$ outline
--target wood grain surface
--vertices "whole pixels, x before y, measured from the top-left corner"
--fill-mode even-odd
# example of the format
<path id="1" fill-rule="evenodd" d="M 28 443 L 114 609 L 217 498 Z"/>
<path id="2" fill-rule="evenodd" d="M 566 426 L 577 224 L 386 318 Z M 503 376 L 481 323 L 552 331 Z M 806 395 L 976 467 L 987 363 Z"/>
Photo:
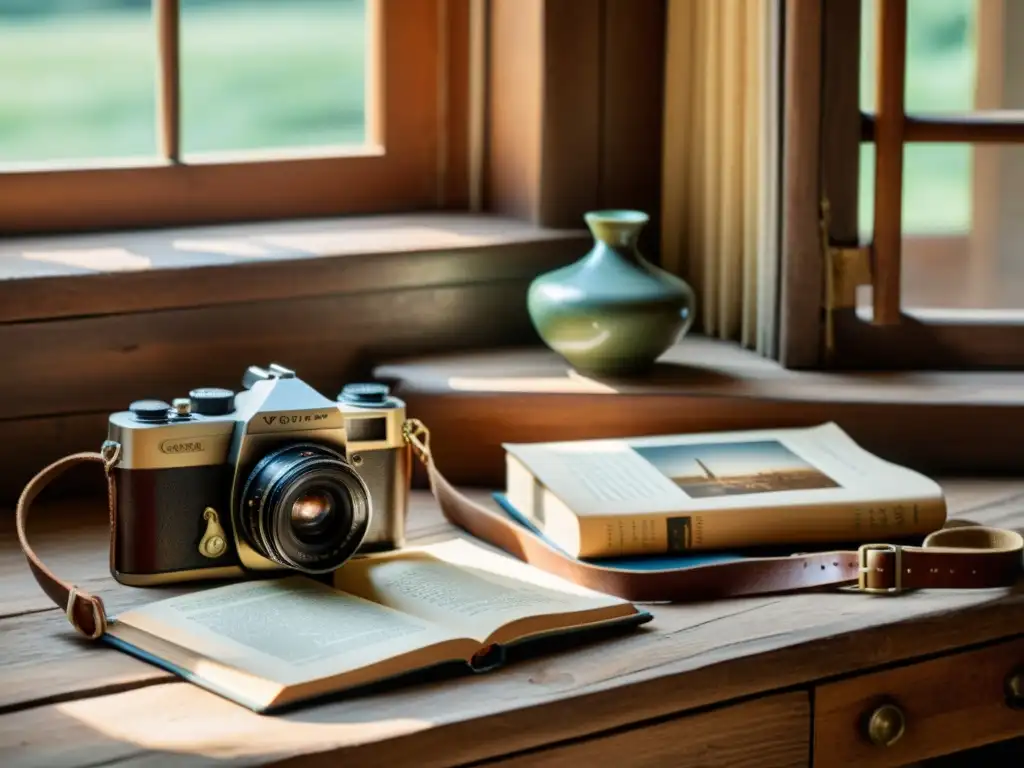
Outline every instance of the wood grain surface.
<path id="1" fill-rule="evenodd" d="M 308 383 L 333 397 L 351 374 L 382 354 L 414 353 L 428 335 L 438 348 L 463 348 L 508 334 L 506 339 L 527 338 L 531 330 L 524 306 L 527 281 L 518 280 L 471 287 L 414 288 L 387 295 L 336 296 L 148 312 L 144 323 L 131 314 L 35 323 L 0 325 L 0 349 L 20 350 L 6 360 L 5 374 L 0 380 L 0 419 L 38 415 L 126 409 L 132 400 L 156 397 L 168 400 L 198 386 L 225 386 L 237 391 L 248 365 L 269 363 L 269 357 L 295 370 Z"/>
<path id="2" fill-rule="evenodd" d="M 262 717 L 112 649 L 77 640 L 59 609 L 52 606 L 35 584 L 15 543 L 9 514 L 0 521 L 0 766 L 60 766 L 119 762 L 135 766 L 174 758 L 184 765 L 327 764 L 454 765 L 548 747 L 567 740 L 609 736 L 608 732 L 756 695 L 1008 636 L 1024 627 L 1024 588 L 971 592 L 923 592 L 882 599 L 844 592 L 764 597 L 701 604 L 649 606 L 656 620 L 639 631 L 521 660 L 495 673 L 430 681 L 327 702 L 275 717 Z M 28 532 L 44 560 L 66 577 L 103 596 L 112 612 L 167 593 L 117 586 L 108 575 L 104 510 L 99 500 L 41 508 Z M 964 480 L 946 482 L 952 518 L 1024 529 L 1024 482 Z M 416 491 L 410 514 L 411 538 L 421 540 L 452 535 L 429 495 Z"/>
<path id="3" fill-rule="evenodd" d="M 264 222 L 157 230 L 132 230 L 84 235 L 13 238 L 0 242 L 0 323 L 119 314 L 287 299 L 300 300 L 322 296 L 527 278 L 577 259 L 593 242 L 581 225 L 562 230 L 545 228 L 507 217 L 487 214 L 413 213 L 409 214 Z"/>
<path id="4" fill-rule="evenodd" d="M 545 750 L 528 752 L 519 756 L 487 763 L 496 768 L 573 768 L 581 764 L 647 767 L 699 765 L 703 768 L 751 768 L 808 766 L 810 703 L 806 691 L 771 696 L 699 714 L 685 716 Z"/>

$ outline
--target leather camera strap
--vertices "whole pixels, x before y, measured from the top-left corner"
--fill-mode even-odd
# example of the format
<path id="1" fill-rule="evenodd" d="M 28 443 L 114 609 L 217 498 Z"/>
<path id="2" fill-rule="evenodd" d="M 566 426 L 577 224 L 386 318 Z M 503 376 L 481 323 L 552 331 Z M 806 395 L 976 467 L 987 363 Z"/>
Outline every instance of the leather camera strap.
<path id="1" fill-rule="evenodd" d="M 425 466 L 433 493 L 449 523 L 529 564 L 583 586 L 638 602 L 686 602 L 859 584 L 862 591 L 891 594 L 922 588 L 988 588 L 1014 585 L 1022 570 L 1024 537 L 1013 531 L 975 526 L 952 527 L 933 532 L 920 546 L 864 545 L 859 550 L 804 553 L 787 557 L 751 558 L 699 566 L 651 571 L 640 571 L 598 566 L 574 559 L 547 543 L 544 539 L 500 513 L 476 503 L 453 487 L 435 466 L 429 447 L 429 433 L 422 423 L 412 418 L 402 427 L 406 441 Z M 116 486 L 112 470 L 119 458 L 120 445 L 108 442 L 99 453 L 86 452 L 69 455 L 46 467 L 28 482 L 16 504 L 16 532 L 32 573 L 45 594 L 64 611 L 71 625 L 86 638 L 97 639 L 107 630 L 107 616 L 102 600 L 62 580 L 45 566 L 29 544 L 26 531 L 30 508 L 41 491 L 65 471 L 83 463 L 100 463 L 106 474 L 110 523 L 110 557 L 113 561 L 116 532 Z"/>
<path id="2" fill-rule="evenodd" d="M 27 483 L 18 501 L 16 511 L 16 528 L 19 542 L 35 580 L 54 603 L 63 609 L 70 623 L 81 634 L 90 639 L 99 639 L 107 629 L 107 615 L 101 598 L 90 594 L 59 578 L 45 566 L 29 544 L 27 537 L 27 525 L 30 508 L 41 491 L 63 473 L 75 466 L 86 463 L 98 463 L 103 466 L 107 481 L 108 509 L 110 525 L 110 538 L 109 555 L 112 566 L 116 528 L 116 486 L 112 469 L 116 464 L 120 454 L 120 446 L 116 443 L 106 442 L 100 453 L 88 452 L 72 454 L 58 460 L 42 470 Z"/>
<path id="3" fill-rule="evenodd" d="M 882 544 L 863 545 L 859 550 L 803 553 L 786 557 L 754 557 L 690 567 L 641 571 L 593 565 L 576 559 L 551 546 L 543 538 L 504 515 L 474 502 L 451 485 L 437 469 L 429 448 L 429 432 L 421 422 L 411 418 L 404 428 L 406 438 L 426 468 L 433 493 L 447 521 L 525 562 L 580 585 L 637 602 L 685 602 L 853 585 L 866 592 L 890 594 L 925 588 L 987 588 L 1013 585 L 1023 570 L 1024 538 L 1015 531 L 977 526 L 948 527 L 930 534 L 919 547 Z"/>

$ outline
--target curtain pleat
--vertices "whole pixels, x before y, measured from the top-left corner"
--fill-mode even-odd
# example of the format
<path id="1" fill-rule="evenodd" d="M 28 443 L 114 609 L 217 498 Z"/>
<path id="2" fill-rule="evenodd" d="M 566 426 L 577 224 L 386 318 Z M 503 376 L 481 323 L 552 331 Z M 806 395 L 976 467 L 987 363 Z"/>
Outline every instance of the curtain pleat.
<path id="1" fill-rule="evenodd" d="M 771 201 L 773 132 L 770 123 L 771 106 L 764 97 L 771 75 L 766 49 L 770 0 L 669 0 L 666 60 L 662 216 L 662 264 L 691 283 L 699 296 L 698 329 L 707 335 L 734 340 L 750 348 L 759 347 L 759 301 L 764 301 L 762 261 L 773 253 L 771 218 L 764 213 Z"/>

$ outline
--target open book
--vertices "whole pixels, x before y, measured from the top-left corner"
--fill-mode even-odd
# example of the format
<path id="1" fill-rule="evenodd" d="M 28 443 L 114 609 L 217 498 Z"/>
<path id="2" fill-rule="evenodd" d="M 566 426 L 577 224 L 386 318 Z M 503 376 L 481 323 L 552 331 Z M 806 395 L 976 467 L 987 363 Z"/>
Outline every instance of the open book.
<path id="1" fill-rule="evenodd" d="M 619 625 L 639 625 L 652 617 L 624 600 L 588 590 L 460 538 L 351 560 L 334 573 L 334 587 L 302 576 L 247 581 L 162 600 L 118 616 L 109 626 L 104 639 L 123 650 L 169 670 L 258 713 L 455 661 L 480 672 L 502 664 L 505 647 L 552 635 Z"/>
<path id="2" fill-rule="evenodd" d="M 947 510 L 941 487 L 935 481 L 911 469 L 889 462 L 860 447 L 835 423 L 810 427 L 506 445 L 507 487 L 502 502 L 567 553 L 578 558 L 606 558 L 789 545 L 866 543 L 926 535 L 944 526 Z"/>

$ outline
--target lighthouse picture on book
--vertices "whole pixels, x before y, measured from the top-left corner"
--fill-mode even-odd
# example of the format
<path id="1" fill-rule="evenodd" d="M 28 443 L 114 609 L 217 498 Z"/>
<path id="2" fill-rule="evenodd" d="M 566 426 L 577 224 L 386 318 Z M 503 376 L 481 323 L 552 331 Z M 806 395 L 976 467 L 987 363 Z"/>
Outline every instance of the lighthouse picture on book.
<path id="1" fill-rule="evenodd" d="M 634 450 L 669 478 L 691 498 L 702 498 L 786 491 L 834 488 L 841 487 L 838 483 L 776 440 L 762 440 L 742 442 L 673 444 L 657 446 L 632 446 Z"/>

